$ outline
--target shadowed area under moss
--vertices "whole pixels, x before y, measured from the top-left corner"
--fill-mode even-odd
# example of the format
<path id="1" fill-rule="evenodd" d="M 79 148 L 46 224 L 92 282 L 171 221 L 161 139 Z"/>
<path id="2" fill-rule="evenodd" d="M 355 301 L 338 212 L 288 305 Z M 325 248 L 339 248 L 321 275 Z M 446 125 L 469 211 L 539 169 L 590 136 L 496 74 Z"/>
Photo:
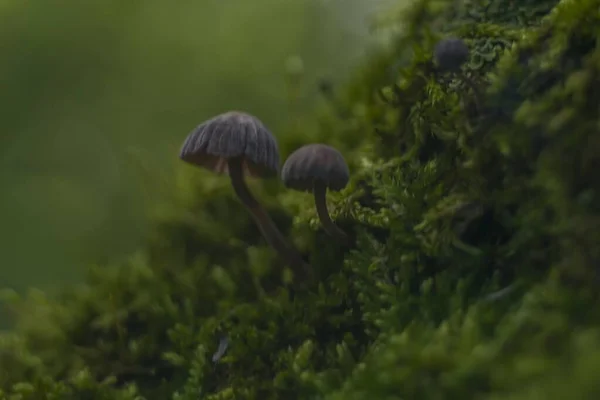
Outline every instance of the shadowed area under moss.
<path id="1" fill-rule="evenodd" d="M 253 188 L 286 236 L 292 238 L 314 266 L 317 284 L 304 291 L 292 289 L 275 254 L 263 243 L 258 231 L 232 193 L 228 180 L 182 169 L 179 194 L 158 218 L 146 248 L 119 265 L 93 267 L 85 284 L 50 300 L 39 293 L 9 303 L 18 323 L 14 330 L 0 336 L 0 386 L 3 399 L 213 399 L 561 399 L 597 399 L 600 392 L 600 303 L 597 290 L 600 255 L 600 183 L 596 175 L 600 167 L 600 45 L 600 0 L 507 2 L 501 1 L 438 2 L 418 0 L 397 19 L 400 32 L 389 52 L 374 55 L 343 91 L 334 91 L 318 113 L 319 141 L 340 148 L 349 165 L 352 179 L 345 191 L 329 194 L 331 218 L 354 239 L 351 249 L 338 244 L 321 230 L 311 195 L 288 191 L 273 192 L 253 181 Z M 431 57 L 436 41 L 449 36 L 463 38 L 471 53 L 463 71 L 482 92 L 482 108 L 475 108 L 473 93 L 458 77 L 438 71 Z"/>

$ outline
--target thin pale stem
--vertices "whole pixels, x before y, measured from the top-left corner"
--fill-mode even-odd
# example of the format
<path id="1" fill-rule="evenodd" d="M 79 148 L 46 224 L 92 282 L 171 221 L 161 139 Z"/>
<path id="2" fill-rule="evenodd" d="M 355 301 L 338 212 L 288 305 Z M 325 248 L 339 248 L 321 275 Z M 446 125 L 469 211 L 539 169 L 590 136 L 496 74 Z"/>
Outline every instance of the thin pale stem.
<path id="1" fill-rule="evenodd" d="M 268 214 L 252 194 L 249 190 L 244 180 L 243 169 L 243 160 L 240 158 L 233 158 L 228 160 L 228 168 L 231 182 L 235 192 L 238 197 L 248 210 L 253 217 L 258 227 L 268 243 L 292 269 L 295 276 L 302 279 L 310 275 L 311 271 L 311 267 L 303 261 L 301 256 L 294 248 L 290 246 L 272 220 Z"/>
<path id="2" fill-rule="evenodd" d="M 477 87 L 471 78 L 468 77 L 463 71 L 459 71 L 458 74 L 461 79 L 467 84 L 473 92 L 476 106 L 478 111 L 482 109 L 481 95 L 478 88 Z"/>
<path id="3" fill-rule="evenodd" d="M 318 215 L 324 230 L 331 236 L 342 243 L 347 244 L 349 243 L 349 239 L 346 233 L 338 227 L 335 224 L 331 219 L 327 208 L 326 199 L 326 188 L 324 184 L 319 182 L 316 182 L 313 188 L 314 199 Z"/>

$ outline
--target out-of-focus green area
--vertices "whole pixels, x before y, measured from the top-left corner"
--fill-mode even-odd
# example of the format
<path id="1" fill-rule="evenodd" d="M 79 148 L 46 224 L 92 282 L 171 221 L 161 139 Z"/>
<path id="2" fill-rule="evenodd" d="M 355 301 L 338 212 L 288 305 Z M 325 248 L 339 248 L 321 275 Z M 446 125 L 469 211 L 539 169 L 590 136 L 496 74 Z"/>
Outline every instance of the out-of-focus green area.
<path id="1" fill-rule="evenodd" d="M 364 48 L 367 37 L 366 15 L 373 3 L 356 0 L 319 1 L 237 0 L 156 1 L 76 0 L 31 1 L 3 0 L 0 4 L 0 104 L 1 114 L 0 222 L 0 286 L 20 289 L 31 285 L 45 288 L 77 279 L 88 262 L 110 260 L 134 249 L 143 236 L 145 210 L 167 190 L 180 142 L 195 125 L 211 115 L 230 109 L 243 109 L 256 114 L 276 131 L 296 112 L 310 106 L 317 93 L 315 82 L 320 75 L 341 80 Z M 303 60 L 305 85 L 301 97 L 291 102 L 285 76 L 290 57 Z"/>

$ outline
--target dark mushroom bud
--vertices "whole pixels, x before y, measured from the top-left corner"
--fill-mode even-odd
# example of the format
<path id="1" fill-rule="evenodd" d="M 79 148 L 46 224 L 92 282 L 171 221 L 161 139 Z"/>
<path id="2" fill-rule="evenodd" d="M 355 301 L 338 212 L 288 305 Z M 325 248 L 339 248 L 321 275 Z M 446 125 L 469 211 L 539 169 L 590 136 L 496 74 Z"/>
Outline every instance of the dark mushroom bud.
<path id="1" fill-rule="evenodd" d="M 244 180 L 245 175 L 257 177 L 272 177 L 278 175 L 280 158 L 277 142 L 273 135 L 259 119 L 243 112 L 231 111 L 215 117 L 202 123 L 189 134 L 182 146 L 179 158 L 186 162 L 215 172 L 228 174 L 236 194 L 252 215 L 266 240 L 293 269 L 296 276 L 306 276 L 310 271 L 310 267 L 304 263 L 301 256 L 293 247 L 289 245 L 268 214 L 249 190 Z"/>
<path id="2" fill-rule="evenodd" d="M 448 38 L 440 41 L 435 45 L 434 52 L 434 59 L 439 68 L 445 71 L 452 72 L 458 72 L 462 66 L 469 59 L 469 49 L 463 40 L 458 38 Z"/>
<path id="3" fill-rule="evenodd" d="M 461 67 L 468 61 L 470 53 L 469 49 L 464 41 L 459 38 L 447 38 L 439 41 L 434 47 L 433 56 L 435 62 L 440 70 L 457 74 L 473 91 L 478 108 L 480 108 L 480 95 L 476 86 L 472 80 L 462 72 Z"/>
<path id="4" fill-rule="evenodd" d="M 290 155 L 285 162 L 281 173 L 283 181 L 286 187 L 300 191 L 313 192 L 317 212 L 324 229 L 329 235 L 346 244 L 349 242 L 347 234 L 335 225 L 329 215 L 326 203 L 326 190 L 340 191 L 349 183 L 349 169 L 341 153 L 332 147 L 322 144 L 310 144 L 299 148 Z"/>

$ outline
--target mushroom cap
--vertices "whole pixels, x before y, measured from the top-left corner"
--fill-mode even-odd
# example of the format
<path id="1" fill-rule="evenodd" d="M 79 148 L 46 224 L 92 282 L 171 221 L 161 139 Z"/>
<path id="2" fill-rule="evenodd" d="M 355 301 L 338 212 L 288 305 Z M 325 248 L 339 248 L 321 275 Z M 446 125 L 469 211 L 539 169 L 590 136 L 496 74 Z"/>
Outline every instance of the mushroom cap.
<path id="1" fill-rule="evenodd" d="M 244 173 L 251 176 L 264 177 L 278 175 L 280 159 L 278 145 L 276 139 L 266 126 L 255 116 L 240 111 L 230 111 L 214 117 L 198 125 L 186 138 L 181 148 L 179 156 L 182 161 L 205 168 L 217 173 L 228 173 L 227 161 L 231 158 L 238 157 L 243 157 Z"/>
<path id="2" fill-rule="evenodd" d="M 434 59 L 440 68 L 447 71 L 456 71 L 469 59 L 469 49 L 463 40 L 459 38 L 447 38 L 442 40 L 441 40 L 435 45 L 433 53 Z"/>
<path id="3" fill-rule="evenodd" d="M 285 186 L 300 191 L 312 191 L 315 182 L 321 182 L 325 184 L 328 189 L 335 191 L 340 191 L 348 184 L 349 178 L 349 169 L 341 153 L 333 147 L 322 144 L 310 144 L 299 148 L 288 157 L 283 166 L 281 174 Z"/>

